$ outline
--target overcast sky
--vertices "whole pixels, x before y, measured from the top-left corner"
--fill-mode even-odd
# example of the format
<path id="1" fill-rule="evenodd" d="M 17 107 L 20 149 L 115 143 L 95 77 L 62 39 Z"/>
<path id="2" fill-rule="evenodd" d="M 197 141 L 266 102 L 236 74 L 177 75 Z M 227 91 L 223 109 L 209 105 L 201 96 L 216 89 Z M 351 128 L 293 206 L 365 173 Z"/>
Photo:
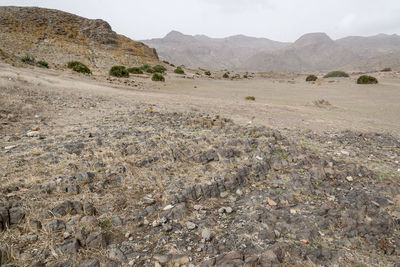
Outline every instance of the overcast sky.
<path id="1" fill-rule="evenodd" d="M 114 30 L 131 38 L 137 40 L 163 37 L 173 29 L 188 34 L 203 34 L 213 37 L 224 37 L 239 34 L 258 37 L 264 37 L 279 41 L 294 41 L 304 33 L 313 32 L 325 32 L 334 39 L 350 35 L 357 35 L 366 36 L 380 33 L 395 34 L 400 34 L 400 0 L 256 0 L 115 0 L 4 0 L 0 0 L 0 5 L 37 6 L 58 9 L 89 18 L 100 18 L 109 22 Z"/>

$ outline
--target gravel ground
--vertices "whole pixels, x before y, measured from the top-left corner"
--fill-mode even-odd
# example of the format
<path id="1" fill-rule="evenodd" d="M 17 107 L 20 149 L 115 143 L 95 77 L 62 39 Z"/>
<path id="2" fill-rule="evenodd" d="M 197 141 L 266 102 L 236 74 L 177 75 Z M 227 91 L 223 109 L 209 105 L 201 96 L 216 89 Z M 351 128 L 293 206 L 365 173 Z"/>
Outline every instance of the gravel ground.
<path id="1" fill-rule="evenodd" d="M 305 130 L 277 130 L 262 126 L 236 124 L 229 118 L 198 112 L 171 112 L 158 106 L 99 95 L 95 96 L 35 87 L 10 77 L 0 94 L 0 156 L 0 264 L 6 266 L 400 266 L 400 204 L 399 167 L 400 143 L 398 138 L 387 133 L 343 131 L 322 133 Z"/>

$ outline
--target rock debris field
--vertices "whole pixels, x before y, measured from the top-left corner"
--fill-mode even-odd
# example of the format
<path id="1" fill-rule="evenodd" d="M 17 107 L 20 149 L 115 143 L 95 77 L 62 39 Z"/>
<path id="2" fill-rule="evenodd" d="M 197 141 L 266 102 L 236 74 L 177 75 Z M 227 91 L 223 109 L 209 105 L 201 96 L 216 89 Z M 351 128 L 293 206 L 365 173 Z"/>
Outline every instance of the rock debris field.
<path id="1" fill-rule="evenodd" d="M 209 266 L 400 266 L 400 193 L 398 164 L 400 141 L 390 134 L 346 132 L 320 134 L 309 132 L 280 131 L 263 126 L 241 125 L 215 114 L 172 112 L 144 103 L 131 103 L 101 96 L 89 97 L 61 91 L 45 91 L 11 81 L 7 87 L 1 88 L 0 103 L 1 136 L 0 143 L 0 266 L 7 266 Z"/>

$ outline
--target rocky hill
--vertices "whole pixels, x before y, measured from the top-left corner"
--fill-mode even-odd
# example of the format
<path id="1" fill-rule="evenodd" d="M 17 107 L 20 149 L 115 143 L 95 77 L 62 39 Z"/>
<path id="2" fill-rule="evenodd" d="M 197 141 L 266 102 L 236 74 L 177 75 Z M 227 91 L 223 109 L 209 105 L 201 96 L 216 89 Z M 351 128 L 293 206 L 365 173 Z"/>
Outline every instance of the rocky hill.
<path id="1" fill-rule="evenodd" d="M 163 38 L 142 41 L 151 47 L 155 47 L 160 54 L 161 58 L 175 63 L 193 67 L 201 67 L 209 69 L 240 69 L 243 62 L 256 53 L 266 52 L 270 52 L 287 46 L 287 43 L 278 42 L 263 38 L 257 38 L 240 35 L 233 36 L 225 38 L 213 38 L 203 35 L 186 35 L 176 31 L 172 31 Z"/>
<path id="2" fill-rule="evenodd" d="M 99 19 L 92 20 L 61 11 L 34 7 L 0 7 L 0 48 L 3 54 L 8 54 L 7 59 L 11 55 L 20 57 L 27 55 L 32 56 L 40 60 L 44 60 L 55 66 L 64 67 L 66 62 L 73 60 L 78 60 L 83 62 L 93 68 L 106 69 L 113 65 L 118 64 L 131 65 L 136 63 L 158 61 L 158 57 L 155 50 L 148 47 L 142 43 L 133 41 L 125 36 L 115 33 L 107 22 Z"/>
<path id="3" fill-rule="evenodd" d="M 160 39 L 144 40 L 143 42 L 157 49 L 161 57 L 177 64 L 183 64 L 188 66 L 215 69 L 228 69 L 248 71 L 327 71 L 337 68 L 341 68 L 352 71 L 361 71 L 378 70 L 385 67 L 400 68 L 400 36 L 380 34 L 375 36 L 365 37 L 352 36 L 337 40 L 333 40 L 324 33 L 313 33 L 305 34 L 292 44 L 277 42 L 268 39 L 248 37 L 240 35 L 221 39 L 215 39 L 202 35 L 190 36 L 175 31 Z"/>

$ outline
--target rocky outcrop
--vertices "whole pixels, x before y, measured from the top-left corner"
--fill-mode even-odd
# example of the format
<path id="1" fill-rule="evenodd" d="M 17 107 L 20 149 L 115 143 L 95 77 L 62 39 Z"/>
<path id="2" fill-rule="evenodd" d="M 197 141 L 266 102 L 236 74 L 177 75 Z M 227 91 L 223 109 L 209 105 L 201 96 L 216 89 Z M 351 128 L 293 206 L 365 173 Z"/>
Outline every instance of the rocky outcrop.
<path id="1" fill-rule="evenodd" d="M 99 19 L 89 19 L 81 17 L 68 13 L 56 10 L 33 7 L 0 7 L 0 47 L 3 54 L 10 54 L 21 57 L 27 55 L 34 57 L 38 60 L 44 60 L 57 67 L 64 67 L 67 62 L 73 60 L 79 60 L 95 69 L 109 69 L 110 66 L 118 64 L 129 65 L 145 62 L 149 62 L 158 61 L 157 52 L 142 43 L 133 41 L 125 36 L 115 33 L 107 22 Z"/>

